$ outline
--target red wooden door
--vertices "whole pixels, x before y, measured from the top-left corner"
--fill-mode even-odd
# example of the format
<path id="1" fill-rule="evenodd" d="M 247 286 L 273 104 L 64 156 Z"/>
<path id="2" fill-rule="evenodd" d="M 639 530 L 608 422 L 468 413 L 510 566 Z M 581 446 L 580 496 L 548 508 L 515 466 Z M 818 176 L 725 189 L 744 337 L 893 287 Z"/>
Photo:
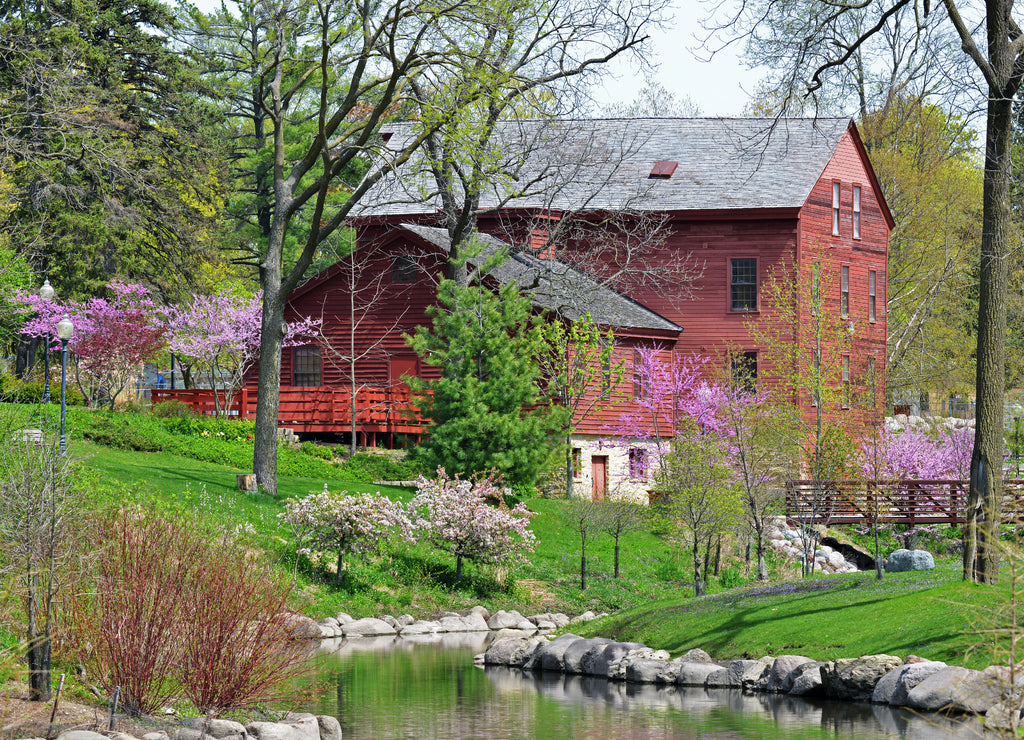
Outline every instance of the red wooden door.
<path id="1" fill-rule="evenodd" d="M 592 456 L 592 497 L 594 501 L 600 501 L 604 500 L 607 486 L 607 474 L 608 456 Z"/>

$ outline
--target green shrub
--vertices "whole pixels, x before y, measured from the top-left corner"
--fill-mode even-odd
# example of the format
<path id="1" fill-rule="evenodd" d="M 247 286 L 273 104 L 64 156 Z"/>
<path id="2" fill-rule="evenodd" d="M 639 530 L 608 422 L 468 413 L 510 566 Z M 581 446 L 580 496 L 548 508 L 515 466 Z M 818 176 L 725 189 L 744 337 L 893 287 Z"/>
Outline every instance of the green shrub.
<path id="1" fill-rule="evenodd" d="M 420 472 L 417 467 L 405 461 L 396 461 L 384 455 L 369 453 L 358 453 L 348 458 L 341 466 L 341 473 L 347 479 L 359 482 L 372 483 L 381 480 L 410 480 L 416 478 Z"/>
<path id="2" fill-rule="evenodd" d="M 334 457 L 332 449 L 326 446 L 320 445 L 310 441 L 306 441 L 301 444 L 300 448 L 301 452 L 309 456 L 324 460 L 332 461 Z"/>
<path id="3" fill-rule="evenodd" d="M 166 436 L 158 425 L 144 422 L 149 418 L 143 415 L 106 411 L 81 416 L 85 423 L 77 425 L 80 436 L 101 445 L 120 449 L 152 452 L 166 449 Z"/>
<path id="4" fill-rule="evenodd" d="M 153 405 L 151 412 L 154 417 L 161 418 L 191 418 L 195 416 L 195 413 L 189 405 L 177 399 L 172 399 Z"/>
<path id="5" fill-rule="evenodd" d="M 0 398 L 7 402 L 33 404 L 41 403 L 43 398 L 43 388 L 44 384 L 42 379 L 21 379 L 10 373 L 0 374 Z M 84 404 L 84 397 L 78 387 L 69 383 L 65 390 L 65 401 L 67 406 L 79 406 Z M 52 402 L 60 402 L 60 377 L 59 373 L 50 377 L 50 393 Z"/>

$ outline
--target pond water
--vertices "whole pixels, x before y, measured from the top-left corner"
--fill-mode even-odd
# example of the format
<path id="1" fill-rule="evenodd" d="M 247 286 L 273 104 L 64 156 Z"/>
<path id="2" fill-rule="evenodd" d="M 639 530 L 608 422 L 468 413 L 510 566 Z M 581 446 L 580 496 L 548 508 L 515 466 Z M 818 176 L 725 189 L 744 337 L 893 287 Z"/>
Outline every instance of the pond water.
<path id="1" fill-rule="evenodd" d="M 325 641 L 318 661 L 317 692 L 305 710 L 338 717 L 346 740 L 468 740 L 524 740 L 538 738 L 557 740 L 656 740 L 664 738 L 701 738 L 707 740 L 737 740 L 749 738 L 909 738 L 927 740 L 984 736 L 976 719 L 949 719 L 865 704 L 814 701 L 736 691 L 632 685 L 595 678 L 552 674 L 527 674 L 515 669 L 474 667 L 473 655 L 483 652 L 490 637 L 485 633 L 408 639 L 382 638 Z"/>

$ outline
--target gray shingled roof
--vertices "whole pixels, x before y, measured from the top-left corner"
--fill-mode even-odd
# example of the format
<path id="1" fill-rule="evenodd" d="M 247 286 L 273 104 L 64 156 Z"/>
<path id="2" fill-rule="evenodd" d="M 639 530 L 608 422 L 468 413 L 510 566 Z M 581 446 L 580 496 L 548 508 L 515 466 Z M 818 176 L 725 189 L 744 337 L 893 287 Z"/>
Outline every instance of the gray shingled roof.
<path id="1" fill-rule="evenodd" d="M 482 209 L 502 206 L 570 210 L 708 210 L 760 208 L 801 208 L 850 123 L 848 119 L 640 119 L 601 119 L 546 122 L 505 122 L 499 129 L 492 155 L 504 176 L 483 195 Z M 364 199 L 354 215 L 400 215 L 438 212 L 439 205 L 432 179 L 425 170 L 422 156 L 415 156 L 397 172 L 383 179 Z M 412 124 L 391 124 L 388 147 L 397 151 L 412 133 Z M 653 165 L 664 159 L 679 163 L 670 179 L 648 179 Z"/>
<path id="2" fill-rule="evenodd" d="M 482 253 L 469 261 L 476 266 L 495 254 L 506 254 L 507 258 L 487 273 L 502 284 L 516 283 L 537 307 L 571 320 L 589 312 L 596 324 L 622 328 L 636 328 L 675 332 L 681 332 L 682 328 L 633 300 L 602 284 L 556 259 L 540 259 L 530 254 L 511 251 L 509 245 L 489 235 L 477 234 Z M 450 246 L 449 234 L 444 229 L 403 223 L 399 228 L 406 230 L 447 252 Z"/>

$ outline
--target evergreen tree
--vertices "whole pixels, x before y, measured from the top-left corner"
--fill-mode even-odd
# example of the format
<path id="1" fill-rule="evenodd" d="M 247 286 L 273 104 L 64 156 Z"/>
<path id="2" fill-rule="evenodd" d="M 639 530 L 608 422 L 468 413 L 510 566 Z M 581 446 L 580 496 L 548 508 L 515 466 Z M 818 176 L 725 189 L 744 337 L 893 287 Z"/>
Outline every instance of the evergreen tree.
<path id="1" fill-rule="evenodd" d="M 508 483 L 531 483 L 551 456 L 566 410 L 560 407 L 535 406 L 540 396 L 540 373 L 536 358 L 544 347 L 528 301 L 513 284 L 506 285 L 496 294 L 479 284 L 461 287 L 451 280 L 443 280 L 439 288 L 438 305 L 432 309 L 432 327 L 419 327 L 409 342 L 426 364 L 440 368 L 438 380 L 411 380 L 424 416 L 430 420 L 428 440 L 416 451 L 426 465 L 444 467 L 450 474 L 467 475 L 496 469 Z"/>

